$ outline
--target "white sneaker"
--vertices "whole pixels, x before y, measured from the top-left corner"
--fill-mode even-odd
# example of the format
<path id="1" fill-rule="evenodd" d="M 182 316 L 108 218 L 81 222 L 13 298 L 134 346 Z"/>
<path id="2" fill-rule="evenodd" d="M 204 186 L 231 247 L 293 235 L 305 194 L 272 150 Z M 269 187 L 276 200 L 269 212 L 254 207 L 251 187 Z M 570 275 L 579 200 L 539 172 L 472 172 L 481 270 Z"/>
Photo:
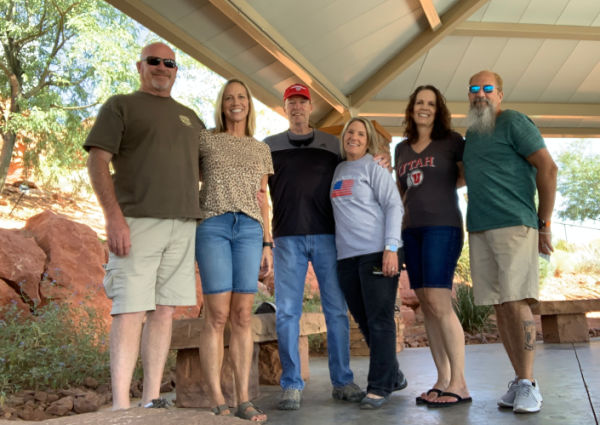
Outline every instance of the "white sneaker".
<path id="1" fill-rule="evenodd" d="M 522 379 L 518 381 L 518 386 L 514 400 L 513 408 L 513 412 L 518 413 L 532 413 L 540 411 L 543 400 L 537 382 L 532 382 L 526 379 Z"/>
<path id="2" fill-rule="evenodd" d="M 503 407 L 508 407 L 512 408 L 513 406 L 518 386 L 519 381 L 517 376 L 513 380 L 508 383 L 508 391 L 500 398 L 497 401 L 498 406 Z"/>

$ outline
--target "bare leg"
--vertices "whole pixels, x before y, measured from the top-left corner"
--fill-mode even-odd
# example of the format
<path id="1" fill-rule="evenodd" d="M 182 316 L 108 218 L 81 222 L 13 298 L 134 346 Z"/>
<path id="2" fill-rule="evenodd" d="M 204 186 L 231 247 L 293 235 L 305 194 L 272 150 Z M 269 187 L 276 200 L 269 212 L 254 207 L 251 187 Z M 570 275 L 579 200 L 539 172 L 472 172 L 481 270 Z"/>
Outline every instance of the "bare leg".
<path id="1" fill-rule="evenodd" d="M 253 349 L 253 342 L 251 324 L 251 311 L 254 298 L 254 294 L 234 293 L 232 295 L 230 316 L 231 326 L 231 335 L 229 345 L 230 354 L 234 370 L 237 396 L 240 404 L 249 400 L 248 388 Z M 268 417 L 264 414 L 254 416 L 253 420 L 258 421 L 265 421 Z"/>
<path id="2" fill-rule="evenodd" d="M 199 349 L 201 367 L 203 376 L 209 387 L 209 391 L 215 407 L 226 403 L 223 395 L 220 381 L 224 351 L 223 333 L 229 315 L 231 299 L 231 292 L 226 292 L 215 294 L 204 294 L 204 303 L 206 314 L 203 331 L 205 338 Z M 223 414 L 228 414 L 229 412 L 223 410 Z"/>
<path id="3" fill-rule="evenodd" d="M 160 387 L 166 361 L 171 341 L 172 325 L 172 318 L 176 307 L 170 306 L 157 305 L 155 311 L 148 312 L 142 335 L 141 351 L 144 376 L 143 392 L 141 402 L 143 406 L 149 403 L 160 396 Z"/>
<path id="4" fill-rule="evenodd" d="M 464 361 L 465 357 L 464 342 L 464 333 L 459 321 L 452 307 L 451 293 L 448 289 L 440 288 L 427 288 L 423 290 L 425 294 L 427 309 L 432 319 L 429 323 L 435 330 L 436 334 L 441 336 L 442 351 L 449 364 L 450 373 L 448 385 L 443 390 L 457 394 L 464 398 L 469 396 L 469 394 L 464 376 Z M 453 397 L 438 397 L 435 401 L 442 402 L 451 402 L 457 400 Z"/>
<path id="5" fill-rule="evenodd" d="M 429 306 L 429 301 L 424 288 L 415 290 L 424 314 L 425 327 L 427 334 L 429 345 L 437 371 L 437 379 L 432 388 L 445 390 L 450 381 L 450 364 L 443 345 L 443 338 L 440 332 L 440 328 L 437 324 L 436 319 Z M 430 394 L 422 393 L 421 397 L 431 401 L 437 397 L 437 394 L 433 393 Z"/>
<path id="6" fill-rule="evenodd" d="M 532 313 L 529 304 L 524 300 L 508 302 L 495 306 L 498 327 L 503 343 L 516 374 L 519 379 L 528 379 L 533 381 L 533 369 L 535 354 L 536 328 Z"/>
<path id="7" fill-rule="evenodd" d="M 110 357 L 111 377 L 113 400 L 113 405 L 112 410 L 128 409 L 130 406 L 130 400 L 129 396 L 132 377 L 139 351 L 142 323 L 146 312 L 138 312 L 114 315 L 111 327 L 110 336 Z"/>

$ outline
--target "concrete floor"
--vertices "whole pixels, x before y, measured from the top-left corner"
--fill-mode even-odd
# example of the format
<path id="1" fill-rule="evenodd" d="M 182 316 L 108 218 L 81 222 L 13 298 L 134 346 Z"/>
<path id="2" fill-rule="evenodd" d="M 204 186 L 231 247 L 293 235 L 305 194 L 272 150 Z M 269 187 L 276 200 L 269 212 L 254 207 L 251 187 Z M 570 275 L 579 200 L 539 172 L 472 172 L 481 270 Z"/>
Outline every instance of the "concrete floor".
<path id="1" fill-rule="evenodd" d="M 600 417 L 600 339 L 596 338 L 588 344 L 538 344 L 536 348 L 536 377 L 540 384 L 544 401 L 542 411 L 536 414 L 515 414 L 509 409 L 499 409 L 495 400 L 506 391 L 508 381 L 513 378 L 508 359 L 501 344 L 469 345 L 466 350 L 466 377 L 473 400 L 472 404 L 437 409 L 415 405 L 415 397 L 432 385 L 436 378 L 434 365 L 428 348 L 406 349 L 398 355 L 400 365 L 408 380 L 408 388 L 395 393 L 381 409 L 374 411 L 360 411 L 358 405 L 333 400 L 326 358 L 310 358 L 310 378 L 303 393 L 301 410 L 291 412 L 279 411 L 276 407 L 280 391 L 278 386 L 261 386 L 261 396 L 255 401 L 269 416 L 269 424 L 302 425 L 365 424 L 379 425 L 398 424 L 493 425 L 497 424 L 598 425 Z M 368 357 L 354 357 L 351 364 L 356 383 L 365 388 L 368 365 Z"/>

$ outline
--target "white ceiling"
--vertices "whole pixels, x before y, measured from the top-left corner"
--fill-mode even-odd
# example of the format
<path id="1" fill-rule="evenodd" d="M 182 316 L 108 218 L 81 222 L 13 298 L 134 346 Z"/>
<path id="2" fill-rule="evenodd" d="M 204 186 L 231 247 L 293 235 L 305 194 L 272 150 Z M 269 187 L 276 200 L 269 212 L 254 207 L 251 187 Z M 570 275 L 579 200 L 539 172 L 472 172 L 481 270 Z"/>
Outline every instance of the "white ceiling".
<path id="1" fill-rule="evenodd" d="M 446 97 L 453 116 L 453 125 L 460 131 L 464 130 L 464 116 L 468 109 L 466 92 L 469 77 L 481 69 L 492 69 L 504 78 L 504 108 L 517 109 L 529 115 L 547 137 L 600 137 L 600 0 L 301 0 L 106 0 L 226 78 L 237 77 L 246 80 L 259 100 L 281 113 L 281 93 L 290 84 L 301 80 L 313 89 L 314 125 L 325 126 L 340 124 L 350 116 L 363 115 L 378 121 L 393 135 L 401 135 L 404 112 L 409 95 L 420 84 L 434 84 Z M 434 31 L 424 11 L 440 18 L 441 24 Z"/>

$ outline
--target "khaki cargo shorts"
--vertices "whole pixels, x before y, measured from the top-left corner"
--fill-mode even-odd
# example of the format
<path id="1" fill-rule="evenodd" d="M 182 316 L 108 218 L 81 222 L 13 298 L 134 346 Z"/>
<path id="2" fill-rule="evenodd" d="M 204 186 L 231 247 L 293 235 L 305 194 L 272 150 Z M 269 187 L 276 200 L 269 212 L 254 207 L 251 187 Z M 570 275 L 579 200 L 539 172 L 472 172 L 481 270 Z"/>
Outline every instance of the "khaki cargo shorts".
<path id="1" fill-rule="evenodd" d="M 526 300 L 530 303 L 535 303 L 539 296 L 538 236 L 538 230 L 525 226 L 515 226 L 479 232 L 469 232 L 469 241 L 470 263 L 475 303 L 479 305 L 495 305 L 511 301 Z"/>
<path id="2" fill-rule="evenodd" d="M 129 254 L 124 257 L 119 257 L 110 252 L 104 280 L 104 285 L 107 296 L 113 301 L 111 315 L 156 310 L 156 305 L 175 306 L 187 306 L 196 305 L 195 252 L 195 241 L 196 219 L 166 219 L 125 217 L 130 229 L 131 247 Z"/>

